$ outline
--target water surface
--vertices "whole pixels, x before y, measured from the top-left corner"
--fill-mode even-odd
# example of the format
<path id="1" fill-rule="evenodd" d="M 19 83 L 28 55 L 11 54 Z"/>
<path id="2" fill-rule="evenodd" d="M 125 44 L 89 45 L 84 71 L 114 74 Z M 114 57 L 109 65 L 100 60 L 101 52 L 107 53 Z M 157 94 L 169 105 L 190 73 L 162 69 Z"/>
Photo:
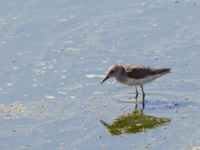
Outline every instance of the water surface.
<path id="1" fill-rule="evenodd" d="M 146 149 L 159 150 L 163 148 L 174 150 L 178 149 L 187 150 L 200 145 L 200 100 L 200 71 L 199 67 L 200 45 L 200 3 L 196 0 L 184 0 L 180 1 L 168 0 L 164 1 L 160 0 L 139 1 L 127 0 L 123 1 L 71 0 L 48 1 L 30 0 L 15 1 L 3 0 L 0 3 L 0 83 L 0 149 L 7 150 L 41 149 L 62 150 L 113 149 L 117 150 L 126 149 Z M 113 80 L 108 80 L 105 85 L 99 84 L 110 65 L 115 63 L 147 65 L 153 67 L 171 67 L 173 72 L 145 86 L 146 96 L 145 115 L 160 118 L 167 118 L 171 122 L 137 133 L 128 133 L 124 132 L 118 135 L 113 136 L 101 122 L 101 120 L 110 125 L 118 118 L 132 113 L 134 109 L 134 89 L 117 83 Z M 140 97 L 138 101 L 138 110 L 142 107 Z"/>

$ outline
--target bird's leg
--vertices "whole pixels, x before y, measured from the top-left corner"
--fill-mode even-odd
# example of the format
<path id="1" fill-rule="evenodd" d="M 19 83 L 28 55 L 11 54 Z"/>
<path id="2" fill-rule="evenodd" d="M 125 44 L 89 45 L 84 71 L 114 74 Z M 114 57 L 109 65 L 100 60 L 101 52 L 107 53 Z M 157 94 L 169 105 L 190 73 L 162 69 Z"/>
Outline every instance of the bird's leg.
<path id="1" fill-rule="evenodd" d="M 137 111 L 138 106 L 138 102 L 136 98 L 136 101 L 134 111 Z"/>
<path id="2" fill-rule="evenodd" d="M 143 85 L 140 85 L 142 91 L 143 97 L 143 103 L 145 99 L 145 93 L 144 92 Z"/>
<path id="3" fill-rule="evenodd" d="M 138 95 L 137 85 L 135 85 L 135 90 L 136 96 L 135 94 L 135 99 L 137 99 Z"/>
<path id="4" fill-rule="evenodd" d="M 143 111 L 145 107 L 145 103 L 143 99 L 142 106 L 142 111 Z"/>

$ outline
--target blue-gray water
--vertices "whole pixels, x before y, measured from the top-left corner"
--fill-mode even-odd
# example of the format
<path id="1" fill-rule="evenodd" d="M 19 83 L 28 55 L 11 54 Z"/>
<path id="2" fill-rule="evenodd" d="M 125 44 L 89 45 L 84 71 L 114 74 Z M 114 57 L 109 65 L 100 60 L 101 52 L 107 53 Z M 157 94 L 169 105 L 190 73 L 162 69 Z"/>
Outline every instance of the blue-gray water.
<path id="1" fill-rule="evenodd" d="M 79 150 L 98 149 L 115 150 L 130 149 L 143 150 L 147 149 L 152 150 L 168 149 L 173 150 L 188 150 L 200 145 L 200 14 L 200 2 L 196 0 L 147 0 L 100 1 L 94 0 L 23 0 L 19 1 L 7 0 L 1 0 L 0 5 L 0 102 L 0 149 L 5 150 Z M 168 124 L 136 134 L 128 133 L 121 134 L 117 136 L 110 133 L 100 120 L 104 121 L 110 124 L 117 118 L 132 112 L 134 108 L 134 89 L 117 83 L 113 80 L 109 80 L 104 84 L 99 84 L 110 65 L 116 63 L 123 64 L 146 65 L 154 67 L 171 67 L 173 72 L 145 86 L 146 96 L 146 106 L 143 113 L 151 116 L 168 118 L 172 121 Z M 141 108 L 140 102 L 137 107 Z"/>

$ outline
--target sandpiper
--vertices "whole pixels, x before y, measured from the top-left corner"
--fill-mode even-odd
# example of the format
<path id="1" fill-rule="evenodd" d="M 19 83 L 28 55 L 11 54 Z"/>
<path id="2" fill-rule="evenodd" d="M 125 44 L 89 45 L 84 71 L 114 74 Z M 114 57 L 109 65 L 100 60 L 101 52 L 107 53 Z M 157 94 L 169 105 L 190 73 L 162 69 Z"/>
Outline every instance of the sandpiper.
<path id="1" fill-rule="evenodd" d="M 102 81 L 101 83 L 102 83 L 108 79 L 108 78 L 113 77 L 119 82 L 130 86 L 135 86 L 135 90 L 136 94 L 135 97 L 137 100 L 138 94 L 137 86 L 140 86 L 141 87 L 143 100 L 144 102 L 145 95 L 143 87 L 143 85 L 152 81 L 168 73 L 170 73 L 171 68 L 158 68 L 158 69 L 142 66 L 121 65 L 114 64 L 108 70 L 108 72 L 106 76 Z"/>

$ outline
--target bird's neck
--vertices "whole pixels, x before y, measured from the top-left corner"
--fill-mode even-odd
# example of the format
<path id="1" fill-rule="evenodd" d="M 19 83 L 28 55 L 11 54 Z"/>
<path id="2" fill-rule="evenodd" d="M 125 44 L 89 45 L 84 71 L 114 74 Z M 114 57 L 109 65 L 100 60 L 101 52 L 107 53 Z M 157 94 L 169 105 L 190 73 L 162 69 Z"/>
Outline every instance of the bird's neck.
<path id="1" fill-rule="evenodd" d="M 126 77 L 124 73 L 120 74 L 122 75 L 116 75 L 115 77 L 118 82 L 124 83 L 126 81 Z"/>

